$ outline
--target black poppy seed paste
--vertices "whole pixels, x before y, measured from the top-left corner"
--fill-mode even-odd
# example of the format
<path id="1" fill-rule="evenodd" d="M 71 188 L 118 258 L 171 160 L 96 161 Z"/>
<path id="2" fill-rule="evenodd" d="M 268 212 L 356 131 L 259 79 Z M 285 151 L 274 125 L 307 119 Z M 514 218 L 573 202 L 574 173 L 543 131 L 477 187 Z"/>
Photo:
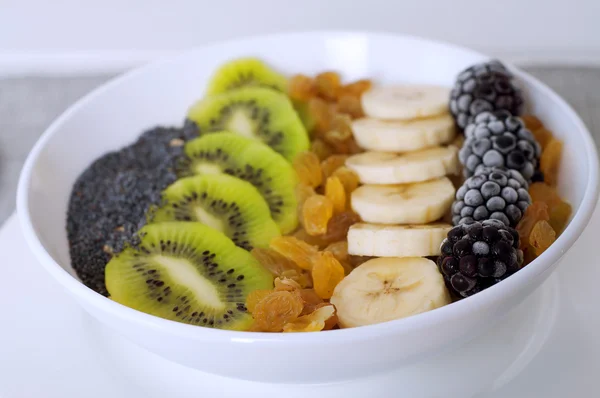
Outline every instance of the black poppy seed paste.
<path id="1" fill-rule="evenodd" d="M 67 216 L 67 230 L 72 267 L 84 284 L 100 294 L 107 295 L 104 278 L 105 267 L 113 253 L 117 253 L 123 249 L 125 243 L 131 241 L 136 231 L 144 225 L 146 212 L 151 204 L 160 204 L 161 191 L 177 179 L 176 168 L 183 155 L 183 143 L 188 140 L 197 137 L 198 133 L 194 124 L 187 122 L 183 128 L 157 127 L 146 131 L 132 144 L 117 151 L 108 153 L 97 159 L 79 176 L 73 187 L 69 202 Z"/>

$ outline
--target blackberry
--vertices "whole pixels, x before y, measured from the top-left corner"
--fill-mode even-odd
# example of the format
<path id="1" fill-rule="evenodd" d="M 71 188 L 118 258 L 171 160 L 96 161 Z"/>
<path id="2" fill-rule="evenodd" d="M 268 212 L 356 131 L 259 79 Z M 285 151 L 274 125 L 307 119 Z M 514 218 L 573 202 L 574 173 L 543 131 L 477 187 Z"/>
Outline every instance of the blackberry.
<path id="1" fill-rule="evenodd" d="M 464 130 L 465 138 L 469 138 L 473 136 L 477 125 L 483 123 L 488 123 L 499 120 L 504 121 L 509 118 L 514 116 L 511 113 L 505 110 L 498 110 L 494 111 L 485 111 L 478 114 L 470 118 L 468 123 Z"/>
<path id="2" fill-rule="evenodd" d="M 523 252 L 518 249 L 519 241 L 519 233 L 514 229 L 506 226 L 498 220 L 487 220 L 485 221 L 458 225 L 449 231 L 441 246 L 442 255 L 437 258 L 437 264 L 450 291 L 460 298 L 468 297 L 485 289 L 505 279 L 519 270 L 523 263 Z"/>
<path id="3" fill-rule="evenodd" d="M 542 148 L 533 135 L 525 126 L 520 118 L 513 116 L 509 116 L 503 119 L 492 116 L 486 121 L 470 124 L 465 131 L 466 140 L 459 153 L 459 158 L 464 167 L 463 171 L 464 177 L 470 177 L 481 167 L 505 167 L 519 171 L 528 182 L 530 182 L 538 166 Z"/>
<path id="4" fill-rule="evenodd" d="M 452 222 L 456 225 L 491 219 L 496 219 L 511 227 L 515 227 L 522 217 L 525 210 L 531 203 L 531 198 L 528 192 L 528 185 L 519 171 L 503 168 L 482 168 L 473 176 L 466 180 L 456 193 L 456 199 L 452 207 Z"/>
<path id="5" fill-rule="evenodd" d="M 459 128 L 464 129 L 468 124 L 471 118 L 484 111 L 506 110 L 514 115 L 520 115 L 524 101 L 521 91 L 514 83 L 512 74 L 497 60 L 487 62 L 474 65 L 466 69 L 459 74 L 450 95 L 450 109 Z"/>

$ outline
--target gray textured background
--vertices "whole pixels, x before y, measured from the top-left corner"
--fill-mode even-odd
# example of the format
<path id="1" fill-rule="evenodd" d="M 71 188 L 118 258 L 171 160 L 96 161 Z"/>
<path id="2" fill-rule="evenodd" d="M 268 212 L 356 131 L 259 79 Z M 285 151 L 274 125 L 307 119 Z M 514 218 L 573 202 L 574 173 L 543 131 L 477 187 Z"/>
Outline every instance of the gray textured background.
<path id="1" fill-rule="evenodd" d="M 45 128 L 63 111 L 76 100 L 111 77 L 110 75 L 91 77 L 46 78 L 16 78 L 0 80 L 0 225 L 15 209 L 15 193 L 19 172 L 29 151 Z M 545 82 L 559 93 L 574 107 L 596 138 L 596 143 L 600 142 L 600 77 L 600 69 L 593 68 L 542 67 L 524 68 Z"/>

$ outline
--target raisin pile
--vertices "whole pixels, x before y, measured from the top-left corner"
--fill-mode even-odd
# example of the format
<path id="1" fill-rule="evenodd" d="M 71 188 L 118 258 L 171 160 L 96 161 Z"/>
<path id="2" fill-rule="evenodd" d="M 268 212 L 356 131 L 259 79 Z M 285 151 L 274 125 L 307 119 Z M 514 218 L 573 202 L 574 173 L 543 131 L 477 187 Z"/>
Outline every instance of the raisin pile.
<path id="1" fill-rule="evenodd" d="M 292 77 L 289 84 L 289 96 L 295 103 L 297 108 L 308 125 L 312 139 L 312 150 L 322 161 L 335 154 L 352 154 L 362 152 L 354 139 L 350 126 L 351 120 L 364 116 L 360 98 L 363 93 L 372 87 L 371 80 L 360 80 L 343 85 L 339 73 L 329 71 L 318 74 L 314 78 L 300 74 Z"/>
<path id="2" fill-rule="evenodd" d="M 552 136 L 552 134 L 535 116 L 527 115 L 523 119 L 528 129 L 530 129 L 543 150 L 540 161 L 540 172 L 543 180 L 532 183 L 529 188 L 532 204 L 528 207 L 516 228 L 520 236 L 520 242 L 519 246 L 523 253 L 527 264 L 543 253 L 556 239 L 564 229 L 572 213 L 572 206 L 560 197 L 556 189 L 558 178 L 558 169 L 561 159 L 563 143 Z"/>

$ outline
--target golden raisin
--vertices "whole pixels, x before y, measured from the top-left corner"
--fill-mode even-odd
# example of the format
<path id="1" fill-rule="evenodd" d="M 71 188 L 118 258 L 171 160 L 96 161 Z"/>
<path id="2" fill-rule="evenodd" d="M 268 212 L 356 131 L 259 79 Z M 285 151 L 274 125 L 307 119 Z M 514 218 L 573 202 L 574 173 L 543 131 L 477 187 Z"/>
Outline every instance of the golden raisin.
<path id="1" fill-rule="evenodd" d="M 360 98 L 362 94 L 370 89 L 372 85 L 371 81 L 366 79 L 362 79 L 357 81 L 347 84 L 342 87 L 340 91 L 341 91 L 340 96 L 350 96 Z"/>
<path id="2" fill-rule="evenodd" d="M 549 209 L 558 204 L 562 201 L 555 188 L 550 186 L 544 182 L 536 182 L 531 184 L 529 188 L 529 192 L 532 200 L 532 202 L 544 202 L 548 205 Z"/>
<path id="3" fill-rule="evenodd" d="M 325 196 L 330 199 L 333 205 L 333 209 L 334 213 L 340 213 L 345 210 L 346 202 L 346 196 L 344 187 L 340 180 L 336 175 L 331 177 L 327 178 L 325 189 Z"/>
<path id="4" fill-rule="evenodd" d="M 319 306 L 325 302 L 320 298 L 313 289 L 303 289 L 299 291 L 299 292 L 304 304 L 304 307 L 301 315 L 306 315 L 311 313 Z"/>
<path id="5" fill-rule="evenodd" d="M 288 291 L 292 292 L 298 290 L 298 292 L 301 288 L 300 284 L 295 281 L 291 279 L 285 278 L 281 278 L 277 277 L 274 282 L 274 290 L 277 291 Z"/>
<path id="6" fill-rule="evenodd" d="M 301 228 L 294 232 L 292 236 L 300 240 L 309 244 L 309 245 L 316 246 L 319 250 L 327 246 L 328 242 L 326 242 L 319 236 L 313 236 L 309 234 L 302 228 Z"/>
<path id="7" fill-rule="evenodd" d="M 335 258 L 331 252 L 320 252 L 318 257 L 314 264 L 312 271 L 313 283 L 315 292 L 323 299 L 329 299 L 333 294 L 333 292 L 338 283 L 344 278 L 345 274 L 344 270 L 339 261 Z"/>
<path id="8" fill-rule="evenodd" d="M 271 240 L 270 247 L 285 257 L 291 260 L 302 269 L 308 270 L 312 270 L 312 264 L 318 252 L 317 248 L 292 236 L 280 236 Z"/>
<path id="9" fill-rule="evenodd" d="M 333 203 L 328 197 L 321 195 L 313 195 L 306 200 L 303 207 L 303 226 L 307 233 L 311 235 L 321 235 L 327 232 L 327 225 L 333 214 Z"/>
<path id="10" fill-rule="evenodd" d="M 311 146 L 311 152 L 315 153 L 320 160 L 323 161 L 330 157 L 333 153 L 333 149 L 326 143 L 320 138 L 317 138 L 312 141 Z"/>
<path id="11" fill-rule="evenodd" d="M 358 187 L 359 183 L 359 179 L 356 173 L 344 166 L 342 166 L 333 172 L 332 176 L 337 176 L 340 180 L 344 186 L 348 199 L 351 193 Z"/>
<path id="12" fill-rule="evenodd" d="M 344 95 L 339 98 L 338 104 L 338 112 L 350 115 L 351 118 L 354 119 L 360 118 L 364 116 L 364 114 L 361 103 L 359 97 Z"/>
<path id="13" fill-rule="evenodd" d="M 296 198 L 299 203 L 299 204 L 303 204 L 309 197 L 314 195 L 315 191 L 313 187 L 303 184 L 298 184 L 295 189 Z"/>
<path id="14" fill-rule="evenodd" d="M 535 116 L 530 114 L 521 116 L 521 117 L 527 129 L 533 132 L 535 130 L 542 128 L 543 126 L 542 122 Z"/>
<path id="15" fill-rule="evenodd" d="M 348 261 L 348 245 L 346 240 L 341 240 L 343 241 L 334 242 L 329 245 L 325 249 L 325 251 L 331 252 L 338 261 Z"/>
<path id="16" fill-rule="evenodd" d="M 289 269 L 282 272 L 281 277 L 287 279 L 293 280 L 302 288 L 312 288 L 312 278 L 309 272 L 298 268 L 298 270 L 294 269 Z"/>
<path id="17" fill-rule="evenodd" d="M 321 307 L 310 314 L 302 316 L 291 322 L 286 323 L 283 328 L 283 332 L 314 332 L 324 330 L 326 326 L 326 322 L 335 315 L 335 309 L 333 305 L 328 304 Z"/>
<path id="18" fill-rule="evenodd" d="M 294 167 L 298 175 L 300 182 L 314 188 L 318 187 L 322 182 L 322 171 L 320 165 L 320 161 L 316 154 L 309 152 L 301 152 L 294 160 Z"/>
<path id="19" fill-rule="evenodd" d="M 326 321 L 325 319 L 325 324 L 323 330 L 330 330 L 332 329 L 338 324 L 339 320 L 337 314 L 337 309 L 331 304 L 327 302 L 325 302 L 316 306 L 315 312 L 322 308 L 326 306 L 330 306 L 330 305 L 334 307 L 334 312 Z"/>
<path id="20" fill-rule="evenodd" d="M 540 163 L 540 169 L 543 173 L 545 182 L 552 186 L 556 185 L 558 181 L 558 177 L 559 167 L 561 159 L 563 146 L 562 142 L 554 139 L 551 139 L 541 156 Z"/>
<path id="21" fill-rule="evenodd" d="M 265 297 L 257 303 L 252 314 L 257 325 L 262 331 L 269 332 L 281 332 L 285 324 L 298 318 L 303 308 L 303 302 L 299 294 L 295 294 L 288 291 L 278 291 L 272 293 Z"/>
<path id="22" fill-rule="evenodd" d="M 331 243 L 346 239 L 349 228 L 354 224 L 360 221 L 360 217 L 355 213 L 351 211 L 344 211 L 344 212 L 336 214 L 332 217 L 327 226 L 327 232 L 321 236 L 321 239 L 329 243 Z"/>
<path id="23" fill-rule="evenodd" d="M 333 149 L 334 153 L 341 154 L 346 154 L 350 153 L 350 142 L 353 138 L 350 125 L 351 123 L 351 119 L 348 115 L 336 113 L 332 117 L 331 124 L 331 128 L 322 135 L 323 138 L 328 145 Z"/>
<path id="24" fill-rule="evenodd" d="M 248 329 L 247 331 L 250 332 L 261 332 L 263 331 L 258 325 L 256 321 L 254 321 Z"/>
<path id="25" fill-rule="evenodd" d="M 340 136 L 346 139 L 352 136 L 352 127 L 351 129 L 352 119 L 348 115 L 340 113 L 333 114 L 332 122 L 332 126 L 331 124 L 332 130 L 340 131 Z"/>
<path id="26" fill-rule="evenodd" d="M 275 291 L 271 289 L 263 289 L 251 291 L 248 295 L 246 299 L 246 306 L 249 312 L 253 313 L 256 306 L 260 301 Z"/>
<path id="27" fill-rule="evenodd" d="M 321 162 L 321 168 L 323 172 L 325 178 L 331 177 L 336 170 L 344 165 L 348 157 L 348 155 L 338 154 L 336 155 L 331 155 Z"/>
<path id="28" fill-rule="evenodd" d="M 339 74 L 331 71 L 327 71 L 319 74 L 315 78 L 315 82 L 317 90 L 319 96 L 329 100 L 333 100 L 337 99 L 339 93 L 341 88 L 341 79 Z"/>
<path id="29" fill-rule="evenodd" d="M 536 130 L 532 130 L 532 133 L 537 142 L 539 143 L 543 152 L 547 147 L 549 143 L 553 138 L 552 133 L 548 130 L 544 128 L 540 128 Z"/>
<path id="30" fill-rule="evenodd" d="M 356 154 L 364 152 L 364 150 L 359 146 L 354 137 L 352 137 L 347 141 L 348 153 L 349 154 Z"/>
<path id="31" fill-rule="evenodd" d="M 251 254 L 267 269 L 276 277 L 282 277 L 284 272 L 290 270 L 302 271 L 293 261 L 285 257 L 273 249 L 265 248 L 252 248 Z"/>
<path id="32" fill-rule="evenodd" d="M 556 234 L 547 220 L 541 220 L 536 223 L 533 228 L 529 236 L 529 242 L 534 249 L 536 257 L 540 255 L 556 240 Z"/>
<path id="33" fill-rule="evenodd" d="M 301 74 L 296 75 L 292 76 L 289 82 L 289 88 L 288 92 L 290 97 L 295 100 L 303 101 L 307 101 L 313 97 L 317 94 L 317 90 L 315 82 L 312 78 Z"/>
<path id="34" fill-rule="evenodd" d="M 551 208 L 549 216 L 550 216 L 549 222 L 552 227 L 557 234 L 560 234 L 564 229 L 568 221 L 572 211 L 571 205 L 567 202 L 562 201 Z"/>
<path id="35" fill-rule="evenodd" d="M 350 152 L 349 142 L 349 138 L 344 137 L 343 134 L 336 130 L 331 130 L 324 134 L 324 138 L 325 142 L 333 148 L 334 153 L 339 154 L 349 154 Z"/>
<path id="36" fill-rule="evenodd" d="M 319 136 L 330 130 L 331 128 L 333 116 L 335 112 L 332 105 L 328 103 L 324 100 L 320 98 L 314 97 L 309 100 L 308 104 L 309 112 L 315 123 L 314 130 L 315 135 Z"/>
<path id="37" fill-rule="evenodd" d="M 295 191 L 297 202 L 297 213 L 300 224 L 303 224 L 303 216 L 302 218 L 303 211 L 303 207 L 306 200 L 310 197 L 316 194 L 315 190 L 311 187 L 307 185 L 303 184 L 298 184 L 295 189 Z"/>
<path id="38" fill-rule="evenodd" d="M 334 256 L 340 263 L 344 269 L 346 276 L 351 272 L 353 268 L 350 264 L 348 257 L 347 246 L 347 241 L 343 240 L 345 241 L 340 241 L 332 243 L 323 250 L 331 252 Z"/>
<path id="39" fill-rule="evenodd" d="M 522 218 L 516 227 L 520 237 L 520 247 L 523 251 L 529 244 L 529 237 L 533 228 L 537 222 L 542 220 L 549 221 L 548 207 L 545 202 L 534 202 L 529 206 L 528 206 Z"/>

